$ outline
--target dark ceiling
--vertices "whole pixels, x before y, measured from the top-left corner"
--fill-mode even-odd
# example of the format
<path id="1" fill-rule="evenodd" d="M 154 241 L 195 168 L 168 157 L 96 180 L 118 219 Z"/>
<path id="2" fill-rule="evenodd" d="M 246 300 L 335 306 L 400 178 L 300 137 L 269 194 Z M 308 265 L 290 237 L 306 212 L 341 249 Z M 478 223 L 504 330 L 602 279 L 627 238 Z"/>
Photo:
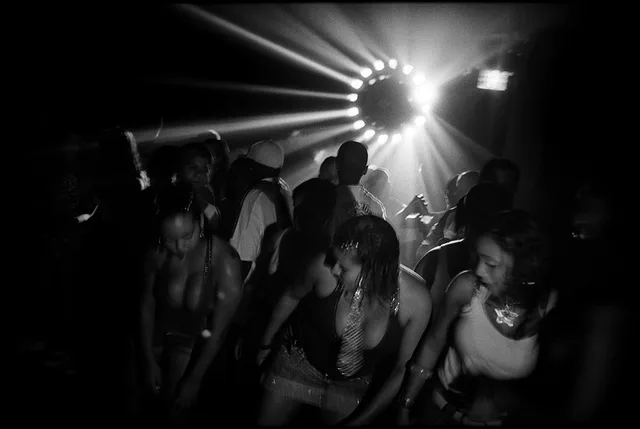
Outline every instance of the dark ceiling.
<path id="1" fill-rule="evenodd" d="M 318 99 L 292 101 L 283 96 L 246 94 L 236 92 L 197 89 L 165 84 L 172 79 L 246 83 L 323 91 L 347 92 L 345 85 L 273 54 L 265 49 L 181 12 L 175 5 L 139 5 L 135 6 L 116 5 L 100 6 L 61 5 L 46 6 L 31 17 L 24 38 L 23 62 L 27 64 L 30 94 L 28 108 L 41 126 L 58 127 L 64 130 L 86 131 L 116 124 L 131 127 L 157 125 L 160 117 L 174 122 L 206 117 L 225 118 L 335 108 L 335 101 L 321 103 Z M 434 39 L 435 32 L 452 34 L 466 28 L 466 38 L 478 37 L 477 43 L 486 47 L 501 37 L 525 39 L 554 17 L 558 18 L 558 9 L 514 4 L 494 5 L 381 4 L 326 5 L 335 10 L 365 37 L 375 38 L 377 29 L 383 34 L 384 27 L 375 20 L 390 14 L 385 8 L 394 8 L 395 25 L 406 29 L 414 50 L 426 43 L 438 44 L 438 58 L 444 61 L 457 55 L 468 39 Z M 312 20 L 313 10 L 287 4 L 265 5 L 216 5 L 202 8 L 239 25 L 268 33 L 271 14 L 284 13 Z M 379 44 L 384 51 L 393 49 L 391 42 Z M 287 44 L 287 33 L 283 34 L 277 43 Z M 507 24 L 496 24 L 504 14 Z M 332 18 L 328 16 L 324 22 L 331 23 Z M 272 31 L 272 40 L 279 36 Z"/>

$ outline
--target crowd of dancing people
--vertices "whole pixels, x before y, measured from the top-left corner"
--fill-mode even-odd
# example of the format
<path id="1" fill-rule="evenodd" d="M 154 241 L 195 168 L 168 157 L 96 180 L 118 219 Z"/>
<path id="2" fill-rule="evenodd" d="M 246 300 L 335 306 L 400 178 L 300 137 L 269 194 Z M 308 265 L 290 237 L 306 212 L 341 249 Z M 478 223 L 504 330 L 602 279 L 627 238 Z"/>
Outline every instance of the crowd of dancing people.
<path id="1" fill-rule="evenodd" d="M 116 128 L 96 138 L 97 156 L 92 160 L 82 159 L 76 140 L 67 140 L 68 170 L 50 179 L 53 212 L 47 233 L 47 277 L 53 284 L 43 291 L 46 301 L 38 311 L 46 322 L 39 328 L 49 340 L 72 348 L 86 410 L 99 418 L 175 427 L 204 427 L 221 421 L 272 426 L 292 424 L 367 424 L 496 425 L 524 422 L 581 422 L 611 418 L 609 406 L 622 363 L 619 330 L 626 317 L 617 302 L 622 298 L 605 287 L 616 254 L 612 249 L 613 205 L 609 178 L 594 176 L 580 186 L 562 227 L 553 229 L 514 203 L 520 180 L 520 167 L 506 158 L 489 158 L 479 171 L 459 171 L 442 188 L 447 209 L 434 212 L 421 194 L 404 204 L 393 196 L 390 171 L 370 165 L 366 145 L 349 140 L 323 162 L 314 176 L 292 189 L 280 175 L 286 160 L 282 146 L 271 140 L 262 140 L 234 158 L 227 142 L 215 132 L 206 132 L 178 145 L 162 146 L 142 160 L 132 133 Z"/>

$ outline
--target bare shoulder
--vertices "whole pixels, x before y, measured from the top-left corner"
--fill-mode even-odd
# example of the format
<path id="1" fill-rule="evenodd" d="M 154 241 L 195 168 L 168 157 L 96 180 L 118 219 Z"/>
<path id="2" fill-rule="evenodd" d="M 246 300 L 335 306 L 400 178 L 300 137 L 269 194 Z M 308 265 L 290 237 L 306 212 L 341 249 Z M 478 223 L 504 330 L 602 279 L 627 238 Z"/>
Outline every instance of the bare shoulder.
<path id="1" fill-rule="evenodd" d="M 409 309 L 408 316 L 417 312 L 429 314 L 431 307 L 431 298 L 425 282 L 418 274 L 406 267 L 401 265 L 399 281 L 400 304 L 401 308 Z"/>
<path id="2" fill-rule="evenodd" d="M 477 276 L 471 271 L 467 270 L 460 273 L 453 278 L 446 291 L 447 301 L 461 303 L 466 303 L 470 301 L 478 286 Z"/>
<path id="3" fill-rule="evenodd" d="M 238 261 L 240 260 L 239 255 L 235 248 L 226 241 L 216 236 L 211 236 L 212 244 L 212 259 L 220 261 L 231 261 L 237 259 Z"/>

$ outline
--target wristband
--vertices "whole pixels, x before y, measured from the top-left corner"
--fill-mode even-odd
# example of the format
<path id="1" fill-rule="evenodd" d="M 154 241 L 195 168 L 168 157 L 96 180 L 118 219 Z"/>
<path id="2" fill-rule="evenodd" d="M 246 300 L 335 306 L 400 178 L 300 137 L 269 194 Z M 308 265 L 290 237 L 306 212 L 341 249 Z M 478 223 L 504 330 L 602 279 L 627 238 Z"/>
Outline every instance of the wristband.
<path id="1" fill-rule="evenodd" d="M 420 378 L 425 379 L 423 380 L 428 380 L 432 377 L 433 373 L 432 371 L 429 371 L 422 367 L 413 363 L 411 363 L 408 368 L 411 373 L 416 375 Z"/>
<path id="2" fill-rule="evenodd" d="M 414 402 L 414 399 L 407 397 L 401 397 L 403 398 L 399 398 L 396 402 L 396 404 L 400 407 L 407 409 L 407 410 L 411 408 Z"/>

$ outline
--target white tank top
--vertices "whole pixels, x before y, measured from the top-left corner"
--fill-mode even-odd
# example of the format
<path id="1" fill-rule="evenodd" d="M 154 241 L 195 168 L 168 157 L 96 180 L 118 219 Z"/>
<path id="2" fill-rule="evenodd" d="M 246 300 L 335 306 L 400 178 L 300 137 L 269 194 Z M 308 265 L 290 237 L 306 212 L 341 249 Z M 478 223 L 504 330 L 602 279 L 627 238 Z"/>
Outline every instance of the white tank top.
<path id="1" fill-rule="evenodd" d="M 537 335 L 517 340 L 511 339 L 499 332 L 489 319 L 484 308 L 484 304 L 489 295 L 489 291 L 482 286 L 477 289 L 468 305 L 463 308 L 454 333 L 454 346 L 450 347 L 447 353 L 446 358 L 438 373 L 443 386 L 448 389 L 450 384 L 461 374 L 483 375 L 493 379 L 503 380 L 523 378 L 532 372 L 535 366 L 538 354 Z"/>

